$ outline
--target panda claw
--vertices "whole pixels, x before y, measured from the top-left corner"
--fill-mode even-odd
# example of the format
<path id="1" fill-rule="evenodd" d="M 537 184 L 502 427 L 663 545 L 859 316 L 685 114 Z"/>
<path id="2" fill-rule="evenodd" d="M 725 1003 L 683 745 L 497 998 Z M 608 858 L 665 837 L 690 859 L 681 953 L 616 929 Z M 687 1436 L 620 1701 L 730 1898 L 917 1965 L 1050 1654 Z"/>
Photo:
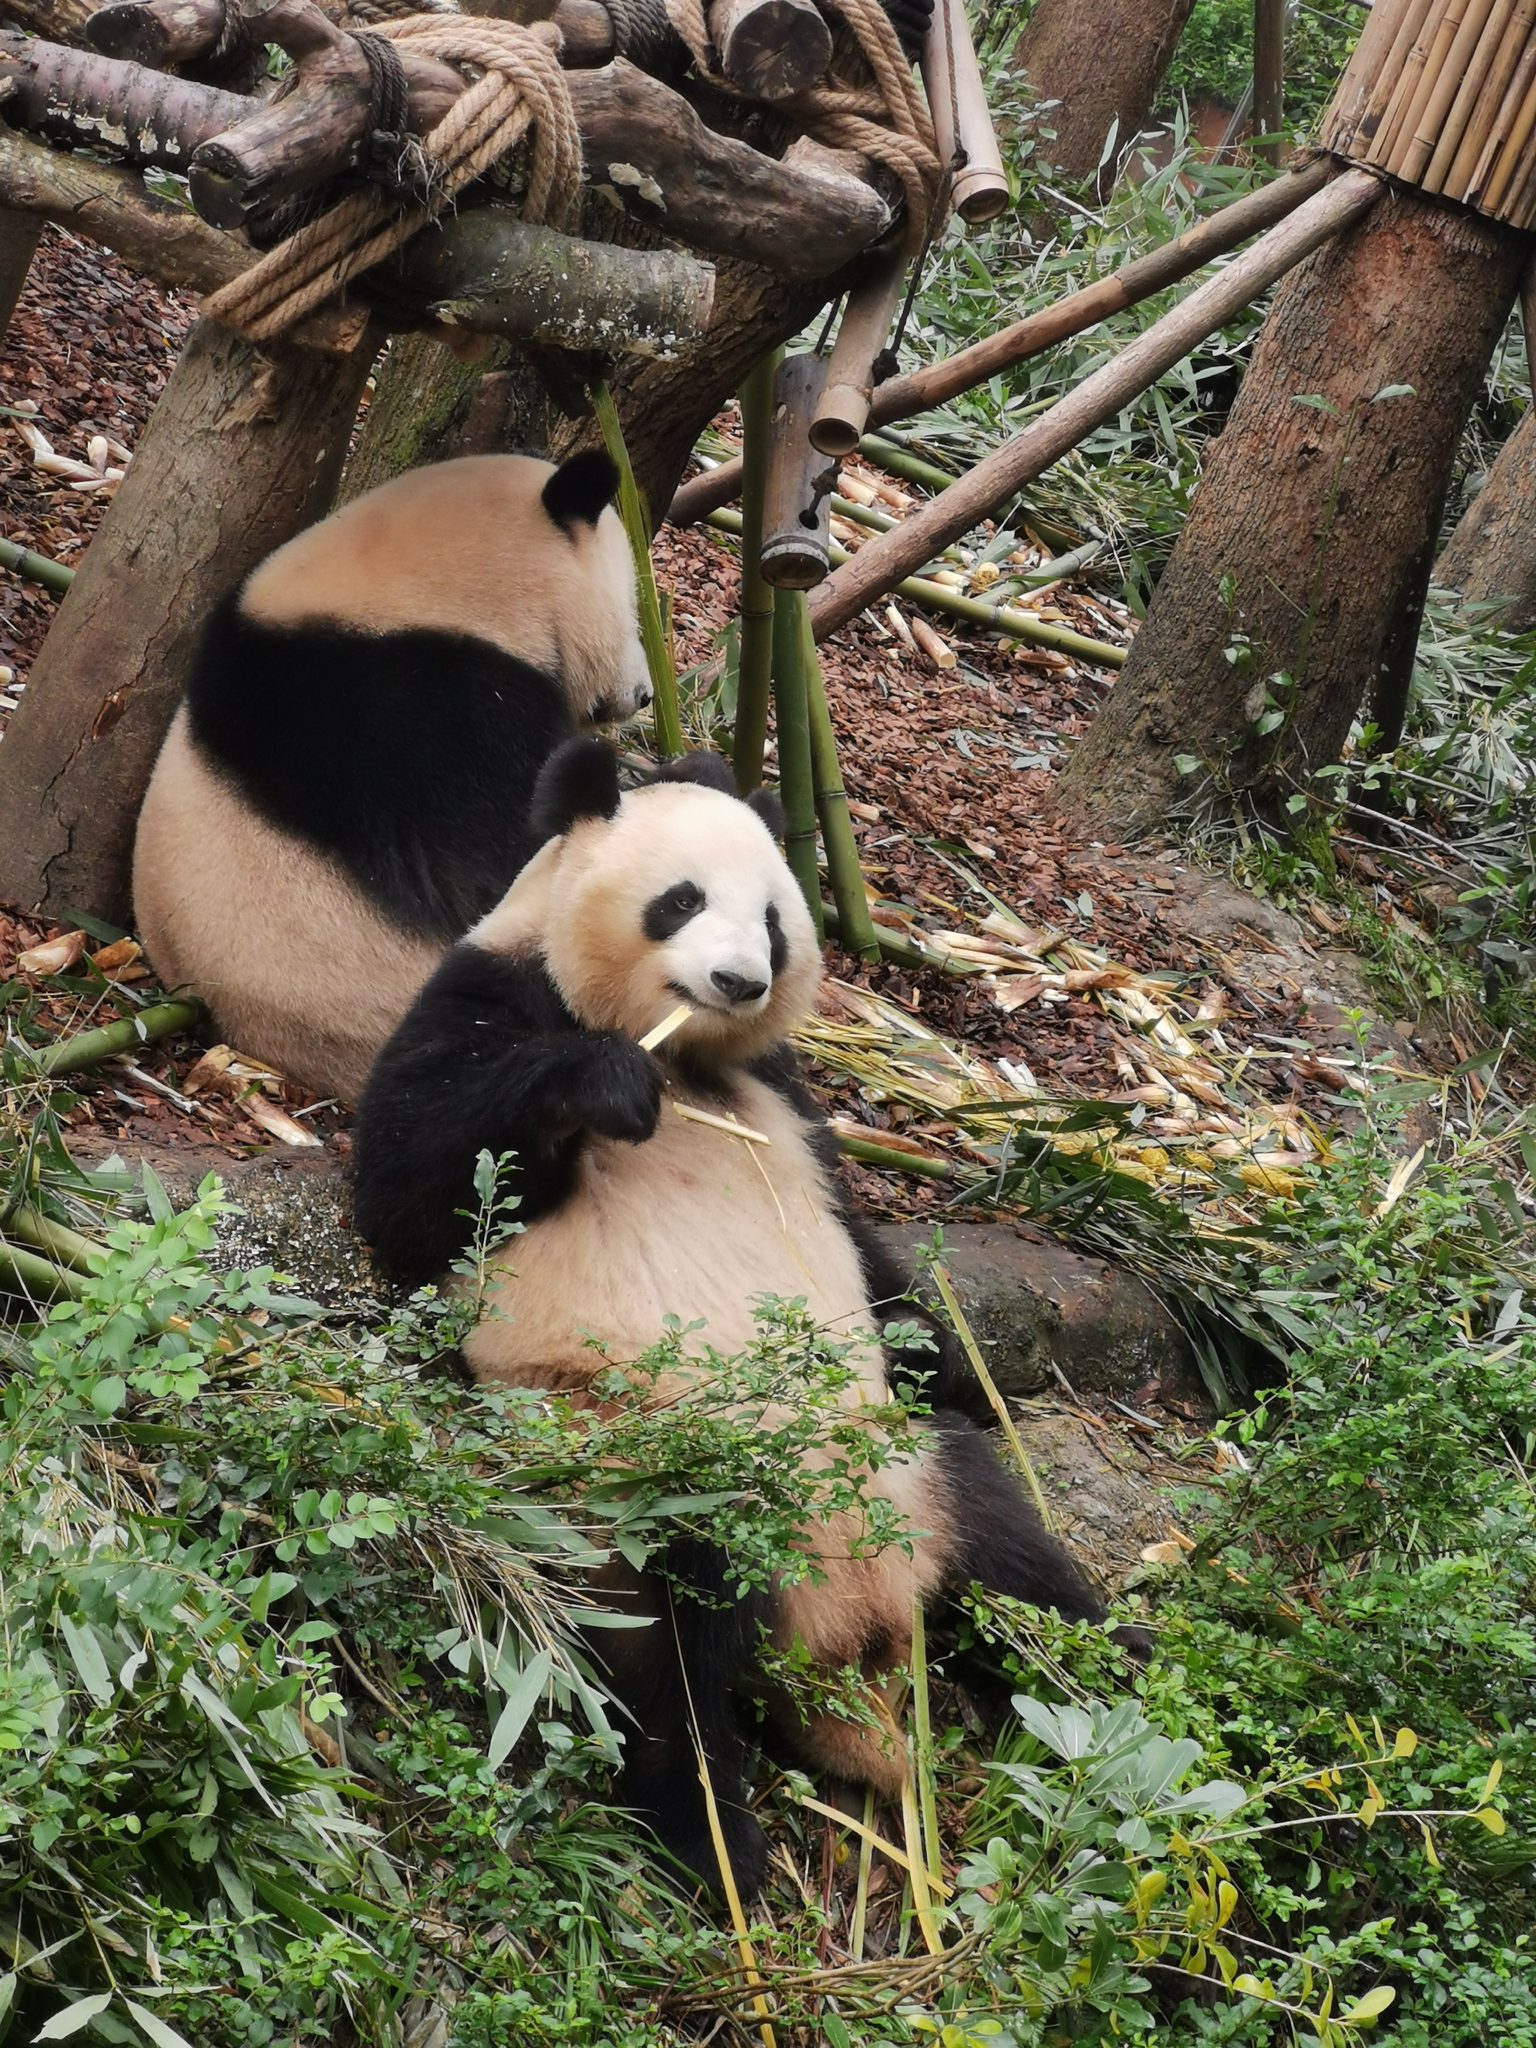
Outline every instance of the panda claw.
<path id="1" fill-rule="evenodd" d="M 638 1145 L 653 1136 L 659 1120 L 662 1088 L 660 1071 L 653 1059 L 636 1042 L 618 1033 L 605 1033 L 591 1041 L 591 1065 L 583 1080 L 581 1095 L 582 1121 L 601 1136 Z"/>

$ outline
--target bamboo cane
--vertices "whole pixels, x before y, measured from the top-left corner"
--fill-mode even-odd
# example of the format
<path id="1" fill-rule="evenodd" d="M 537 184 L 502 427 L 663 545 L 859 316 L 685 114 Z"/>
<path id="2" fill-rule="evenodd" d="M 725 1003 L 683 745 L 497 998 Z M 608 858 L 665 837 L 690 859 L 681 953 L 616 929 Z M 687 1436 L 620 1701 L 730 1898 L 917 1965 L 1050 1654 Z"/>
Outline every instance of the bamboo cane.
<path id="1" fill-rule="evenodd" d="M 1483 82 L 1477 117 L 1469 120 L 1446 177 L 1446 189 L 1457 194 L 1469 194 L 1474 188 L 1476 170 L 1497 122 L 1505 95 L 1519 66 L 1536 14 L 1536 0 L 1517 0 L 1488 73 Z"/>
<path id="2" fill-rule="evenodd" d="M 1500 122 L 1503 127 L 1505 110 L 1512 110 L 1501 145 L 1497 129 L 1492 136 L 1468 194 L 1484 211 L 1497 212 L 1520 167 L 1536 121 L 1536 34 L 1529 40 L 1500 112 Z"/>
<path id="3" fill-rule="evenodd" d="M 1485 89 L 1503 53 L 1509 30 L 1519 11 L 1518 0 L 1495 0 L 1452 102 L 1441 120 L 1438 137 L 1419 181 L 1424 191 L 1445 191 L 1454 166 L 1461 157 L 1463 140 L 1471 129 L 1475 136 L 1481 129 L 1480 111 L 1487 104 L 1490 118 L 1498 102 L 1485 100 Z"/>
<path id="4" fill-rule="evenodd" d="M 1374 174 L 1356 168 L 1345 173 L 1153 325 L 1054 406 L 941 495 L 903 521 L 897 531 L 872 541 L 822 585 L 811 607 L 818 640 L 838 628 L 1001 505 L 1231 318 L 1294 266 L 1364 214 L 1376 201 L 1382 188 Z"/>
<path id="5" fill-rule="evenodd" d="M 105 1247 L 45 1215 L 30 1204 L 22 1203 L 4 1219 L 4 1225 L 13 1236 L 58 1264 L 77 1272 L 86 1273 L 92 1271 L 93 1257 L 103 1255 Z"/>
<path id="6" fill-rule="evenodd" d="M 9 541 L 0 541 L 0 566 L 61 595 L 68 591 L 76 573 L 72 568 Z"/>
<path id="7" fill-rule="evenodd" d="M 791 597 L 806 688 L 810 745 L 816 807 L 842 946 L 867 961 L 878 962 L 882 952 L 874 929 L 837 754 L 835 734 L 804 593 L 796 592 Z"/>
<path id="8" fill-rule="evenodd" d="M 200 1000 L 183 999 L 145 1008 L 114 1022 L 55 1042 L 32 1053 L 33 1063 L 41 1073 L 56 1079 L 84 1070 L 116 1054 L 135 1051 L 142 1046 L 196 1025 L 206 1014 Z"/>
<path id="9" fill-rule="evenodd" d="M 85 1278 L 19 1246 L 0 1239 L 0 1288 L 27 1298 L 38 1296 L 50 1299 L 59 1294 L 79 1300 L 84 1295 Z"/>
<path id="10" fill-rule="evenodd" d="M 774 595 L 773 685 L 780 788 L 786 819 L 785 858 L 802 890 L 820 941 L 824 936 L 816 846 L 816 811 L 805 666 L 802 658 L 796 602 L 804 604 L 803 594 L 780 590 Z"/>
<path id="11" fill-rule="evenodd" d="M 1397 175 L 1420 184 L 1433 156 L 1461 84 L 1465 81 L 1493 4 L 1493 0 L 1469 0 L 1412 131 L 1411 139 L 1399 160 Z"/>
<path id="12" fill-rule="evenodd" d="M 1290 170 L 1126 266 L 935 364 L 886 381 L 876 388 L 870 407 L 871 422 L 878 427 L 937 406 L 1175 284 L 1255 235 L 1271 229 L 1326 187 L 1336 168 L 1321 156 Z M 740 459 L 729 461 L 679 487 L 668 516 L 674 525 L 690 525 L 733 499 L 740 487 Z"/>
<path id="13" fill-rule="evenodd" d="M 836 479 L 836 465 L 812 444 L 811 426 L 826 368 L 823 359 L 809 352 L 786 357 L 776 376 L 763 522 L 762 574 L 774 588 L 809 589 L 827 575 L 831 491 Z"/>
<path id="14" fill-rule="evenodd" d="M 825 454 L 841 458 L 855 450 L 868 422 L 875 384 L 877 361 L 885 346 L 904 294 L 907 269 L 906 253 L 899 249 L 879 259 L 865 279 L 849 293 L 808 434 L 813 445 Z"/>
<path id="15" fill-rule="evenodd" d="M 1047 647 L 1103 667 L 1123 667 L 1127 650 L 1072 631 L 1011 606 L 989 604 L 926 578 L 910 577 L 895 585 L 894 594 L 979 627 L 1035 645 Z M 707 525 L 738 538 L 741 533 L 741 514 L 724 506 L 708 517 Z M 830 557 L 837 566 L 859 559 L 832 541 Z"/>
<path id="16" fill-rule="evenodd" d="M 977 226 L 995 218 L 1008 207 L 1011 195 L 965 10 L 961 0 L 936 0 L 921 59 L 921 73 L 932 119 L 940 165 L 951 173 L 951 203 L 966 225 Z"/>
<path id="17" fill-rule="evenodd" d="M 1352 55 L 1340 79 L 1327 112 L 1322 138 L 1325 146 L 1342 154 L 1348 152 L 1356 139 L 1372 87 L 1388 57 L 1399 28 L 1412 5 L 1412 0 L 1376 0 Z"/>
<path id="18" fill-rule="evenodd" d="M 1398 150 L 1412 134 L 1428 96 L 1433 89 L 1437 63 L 1442 61 L 1461 17 L 1463 0 L 1433 0 L 1398 79 L 1393 84 L 1386 115 L 1371 154 L 1372 160 L 1387 167 L 1395 162 Z"/>
<path id="19" fill-rule="evenodd" d="M 764 499 L 771 433 L 773 383 L 781 352 L 775 349 L 759 360 L 743 384 L 740 400 L 744 450 L 742 556 L 737 701 L 732 760 L 738 789 L 745 796 L 760 787 L 772 675 L 773 593 L 761 571 Z"/>

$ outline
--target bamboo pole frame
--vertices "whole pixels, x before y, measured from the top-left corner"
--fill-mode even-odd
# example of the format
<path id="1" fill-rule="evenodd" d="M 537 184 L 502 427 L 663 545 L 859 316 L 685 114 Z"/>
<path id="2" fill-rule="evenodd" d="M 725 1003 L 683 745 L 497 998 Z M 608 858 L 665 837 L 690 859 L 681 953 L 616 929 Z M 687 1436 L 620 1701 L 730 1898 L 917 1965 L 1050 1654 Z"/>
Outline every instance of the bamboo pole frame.
<path id="1" fill-rule="evenodd" d="M 771 439 L 774 382 L 782 351 L 773 350 L 759 360 L 744 383 L 740 395 L 744 458 L 742 556 L 737 698 L 732 757 L 738 791 L 745 797 L 761 785 L 768 711 L 771 696 L 774 605 L 773 590 L 761 573 L 764 498 Z"/>

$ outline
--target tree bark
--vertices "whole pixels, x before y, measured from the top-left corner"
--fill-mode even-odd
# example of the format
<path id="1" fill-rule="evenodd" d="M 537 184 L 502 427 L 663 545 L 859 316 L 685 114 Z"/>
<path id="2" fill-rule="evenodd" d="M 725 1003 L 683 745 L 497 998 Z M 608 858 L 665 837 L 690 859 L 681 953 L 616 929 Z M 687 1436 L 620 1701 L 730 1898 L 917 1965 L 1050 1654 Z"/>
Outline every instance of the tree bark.
<path id="1" fill-rule="evenodd" d="M 42 224 L 40 220 L 10 211 L 0 211 L 0 343 L 4 339 L 25 284 L 41 233 Z"/>
<path id="2" fill-rule="evenodd" d="M 1040 117 L 1037 143 L 1037 153 L 1066 180 L 1084 181 L 1096 175 L 1112 125 L 1116 130 L 1115 150 L 1096 183 L 1102 197 L 1113 182 L 1115 161 L 1145 125 L 1156 93 L 1192 9 L 1193 0 L 1039 0 L 1014 50 L 1014 67 L 1023 74 L 1037 101 L 1058 103 Z"/>
<path id="3" fill-rule="evenodd" d="M 339 497 L 345 503 L 411 469 L 461 452 L 462 437 L 483 376 L 492 368 L 494 360 L 463 361 L 430 334 L 395 336 L 378 374 L 365 419 L 345 471 Z"/>
<path id="4" fill-rule="evenodd" d="M 211 322 L 194 328 L 127 473 L 48 635 L 0 751 L 0 898 L 56 912 L 65 904 L 115 919 L 127 912 L 133 830 L 142 794 L 210 607 L 266 554 L 328 507 L 375 345 L 368 338 L 345 360 L 289 346 L 256 350 Z"/>
<path id="5" fill-rule="evenodd" d="M 1278 293 L 1241 391 L 1120 680 L 1062 777 L 1061 802 L 1078 820 L 1116 835 L 1160 825 L 1181 793 L 1180 756 L 1271 810 L 1318 769 L 1337 760 L 1364 695 L 1373 692 L 1378 725 L 1400 723 L 1434 546 L 1460 432 L 1516 293 L 1525 246 L 1522 236 L 1463 211 L 1395 188 L 1366 218 L 1295 271 Z"/>
<path id="6" fill-rule="evenodd" d="M 1498 623 L 1509 631 L 1525 631 L 1536 623 L 1536 407 L 1527 411 L 1491 466 L 1483 485 L 1458 524 L 1434 572 L 1434 581 L 1472 600 L 1500 603 Z"/>

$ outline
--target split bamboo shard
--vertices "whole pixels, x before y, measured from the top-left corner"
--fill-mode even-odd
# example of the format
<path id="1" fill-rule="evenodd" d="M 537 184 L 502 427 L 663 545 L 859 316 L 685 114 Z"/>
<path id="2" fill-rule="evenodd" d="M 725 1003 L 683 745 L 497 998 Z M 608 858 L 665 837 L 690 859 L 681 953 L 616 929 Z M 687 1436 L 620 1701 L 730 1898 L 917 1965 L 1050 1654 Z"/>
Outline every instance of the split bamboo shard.
<path id="1" fill-rule="evenodd" d="M 1322 122 L 1321 144 L 1329 151 L 1527 231 L 1536 226 L 1536 0 L 1379 0 Z"/>

